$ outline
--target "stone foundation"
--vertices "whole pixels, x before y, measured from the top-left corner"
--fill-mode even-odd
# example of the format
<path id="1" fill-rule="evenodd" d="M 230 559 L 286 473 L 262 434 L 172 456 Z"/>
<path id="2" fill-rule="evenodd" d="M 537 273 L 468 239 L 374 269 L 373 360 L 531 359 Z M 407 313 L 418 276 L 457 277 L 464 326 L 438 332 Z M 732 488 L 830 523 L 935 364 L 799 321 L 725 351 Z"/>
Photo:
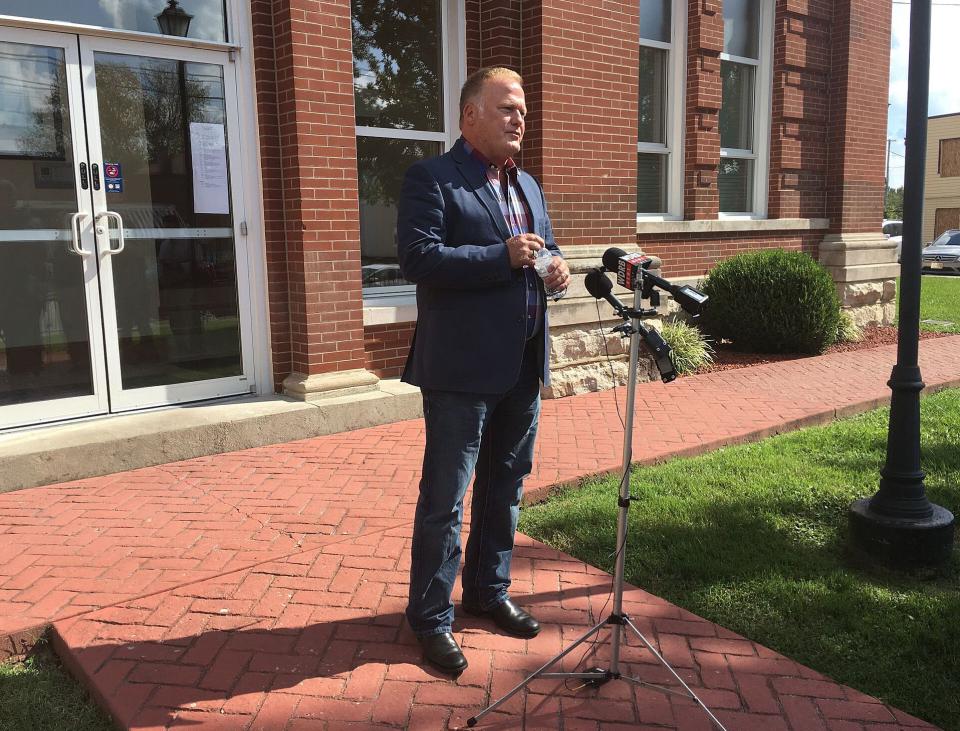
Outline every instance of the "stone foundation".
<path id="1" fill-rule="evenodd" d="M 896 278 L 899 274 L 899 265 L 895 260 L 895 244 L 888 242 L 878 233 L 868 234 L 831 234 L 826 236 L 820 246 L 820 262 L 830 273 L 835 283 L 842 307 L 851 314 L 855 323 L 862 327 L 870 325 L 893 325 L 896 314 Z"/>
<path id="2" fill-rule="evenodd" d="M 597 323 L 569 326 L 551 327 L 551 386 L 541 390 L 542 398 L 557 398 L 608 389 L 625 384 L 629 368 L 629 340 L 609 331 L 618 323 L 611 320 L 603 323 L 603 335 Z M 659 377 L 653 360 L 641 349 L 638 370 L 638 382 L 645 382 Z"/>

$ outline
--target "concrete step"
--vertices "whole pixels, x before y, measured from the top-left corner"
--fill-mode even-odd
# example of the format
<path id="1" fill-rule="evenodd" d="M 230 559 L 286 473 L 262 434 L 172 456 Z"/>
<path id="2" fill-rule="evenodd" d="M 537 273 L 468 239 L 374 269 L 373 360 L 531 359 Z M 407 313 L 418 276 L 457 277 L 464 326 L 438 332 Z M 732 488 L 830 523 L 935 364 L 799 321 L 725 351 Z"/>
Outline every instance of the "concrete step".
<path id="1" fill-rule="evenodd" d="M 394 380 L 381 380 L 377 391 L 305 402 L 278 395 L 246 397 L 46 426 L 0 435 L 0 493 L 30 487 L 85 478 L 202 456 L 365 428 L 423 416 L 420 389 Z"/>

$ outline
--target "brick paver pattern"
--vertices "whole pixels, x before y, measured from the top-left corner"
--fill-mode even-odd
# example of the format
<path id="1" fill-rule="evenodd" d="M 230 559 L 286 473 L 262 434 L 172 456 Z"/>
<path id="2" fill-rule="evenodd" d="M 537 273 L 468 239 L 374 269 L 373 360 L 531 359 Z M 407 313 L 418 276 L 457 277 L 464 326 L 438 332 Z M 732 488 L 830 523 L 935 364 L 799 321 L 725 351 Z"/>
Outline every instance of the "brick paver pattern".
<path id="1" fill-rule="evenodd" d="M 497 635 L 487 620 L 458 617 L 454 628 L 471 664 L 456 682 L 421 666 L 419 647 L 403 621 L 411 529 L 423 443 L 421 419 L 0 495 L 0 657 L 14 653 L 17 642 L 52 623 L 54 643 L 64 661 L 124 728 L 149 729 L 191 724 L 203 729 L 454 729 L 609 613 L 610 575 L 518 534 L 512 595 L 537 614 L 545 629 L 531 641 Z M 633 457 L 642 463 L 701 452 L 861 411 L 888 401 L 893 346 L 770 364 L 638 386 Z M 624 610 L 730 730 L 860 731 L 932 727 L 635 587 L 628 587 Z M 483 720 L 481 728 L 568 729 L 711 729 L 707 717 L 687 699 L 616 681 L 594 690 L 543 678 Z M 616 408 L 622 389 L 544 402 L 534 473 L 527 482 L 528 498 L 552 486 L 620 467 L 623 431 Z M 928 389 L 960 385 L 960 336 L 922 341 L 919 357 Z M 651 683 L 676 684 L 650 654 L 630 636 L 622 654 L 624 672 Z M 610 654 L 605 631 L 582 666 L 603 665 Z M 572 652 L 567 670 L 582 658 Z"/>

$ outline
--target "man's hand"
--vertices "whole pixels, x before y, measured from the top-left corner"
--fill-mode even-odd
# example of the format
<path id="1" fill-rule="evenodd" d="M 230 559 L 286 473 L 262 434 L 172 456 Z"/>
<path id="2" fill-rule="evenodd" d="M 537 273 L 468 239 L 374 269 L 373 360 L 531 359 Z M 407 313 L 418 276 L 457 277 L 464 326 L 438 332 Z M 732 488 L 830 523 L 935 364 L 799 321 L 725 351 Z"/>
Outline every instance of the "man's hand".
<path id="1" fill-rule="evenodd" d="M 536 257 L 536 252 L 544 246 L 544 240 L 535 234 L 525 233 L 512 237 L 505 242 L 508 248 L 511 268 L 516 269 L 528 265 L 532 265 Z"/>
<path id="2" fill-rule="evenodd" d="M 571 278 L 567 262 L 561 256 L 554 256 L 551 264 L 548 270 L 548 274 L 544 279 L 544 286 L 548 291 L 565 290 L 569 285 Z"/>

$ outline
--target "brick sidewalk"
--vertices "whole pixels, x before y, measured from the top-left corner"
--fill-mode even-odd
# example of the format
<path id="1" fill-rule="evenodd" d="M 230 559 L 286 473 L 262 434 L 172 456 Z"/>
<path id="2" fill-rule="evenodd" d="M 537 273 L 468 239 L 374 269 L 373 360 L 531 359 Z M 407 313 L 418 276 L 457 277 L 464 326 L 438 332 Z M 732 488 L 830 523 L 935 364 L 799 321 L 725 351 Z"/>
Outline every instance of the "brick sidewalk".
<path id="1" fill-rule="evenodd" d="M 456 683 L 420 667 L 416 643 L 403 623 L 409 534 L 422 450 L 422 421 L 407 422 L 0 495 L 0 658 L 52 623 L 57 651 L 124 728 L 143 729 L 191 723 L 234 729 L 455 728 L 607 614 L 610 576 L 523 536 L 517 538 L 514 593 L 540 616 L 546 629 L 531 642 L 502 637 L 481 620 L 456 621 L 471 666 Z M 638 387 L 634 458 L 648 462 L 689 454 L 861 411 L 886 401 L 894 348 L 888 347 L 766 365 Z M 633 587 L 625 609 L 730 729 L 853 730 L 923 726 L 920 722 Z M 614 681 L 598 690 L 568 691 L 543 679 L 484 721 L 483 728 L 559 728 L 648 728 L 709 729 L 706 717 L 688 701 Z M 612 392 L 544 402 L 535 473 L 528 482 L 528 496 L 537 496 L 551 486 L 619 467 L 622 435 Z M 960 384 L 960 336 L 921 342 L 921 366 L 929 389 Z M 628 647 L 624 653 L 627 673 L 655 683 L 666 680 L 647 652 Z"/>

